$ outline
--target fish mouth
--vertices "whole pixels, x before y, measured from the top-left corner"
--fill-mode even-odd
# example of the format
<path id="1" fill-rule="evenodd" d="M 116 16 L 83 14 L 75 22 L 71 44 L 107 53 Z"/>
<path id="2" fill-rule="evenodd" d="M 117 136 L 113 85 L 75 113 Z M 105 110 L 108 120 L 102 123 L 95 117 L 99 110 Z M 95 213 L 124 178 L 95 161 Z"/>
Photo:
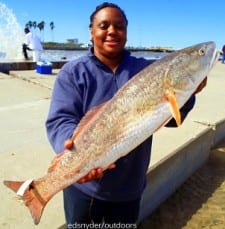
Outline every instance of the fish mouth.
<path id="1" fill-rule="evenodd" d="M 218 62 L 220 55 L 220 51 L 215 49 L 213 55 L 213 57 L 210 64 L 210 68 L 213 68 L 216 63 Z"/>
<path id="2" fill-rule="evenodd" d="M 218 61 L 218 59 L 219 61 L 220 51 L 215 48 L 215 45 L 214 48 L 213 55 L 211 60 L 209 69 L 212 69 Z"/>

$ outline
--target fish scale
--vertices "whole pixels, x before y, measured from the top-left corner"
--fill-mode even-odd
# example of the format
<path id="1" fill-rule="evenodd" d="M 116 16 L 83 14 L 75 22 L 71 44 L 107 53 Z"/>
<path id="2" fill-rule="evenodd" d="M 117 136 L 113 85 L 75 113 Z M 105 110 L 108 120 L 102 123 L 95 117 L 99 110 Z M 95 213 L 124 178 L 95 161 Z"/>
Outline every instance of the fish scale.
<path id="1" fill-rule="evenodd" d="M 149 137 L 169 120 L 174 117 L 178 125 L 180 124 L 180 117 L 179 110 L 195 91 L 198 86 L 207 75 L 216 62 L 219 56 L 214 42 L 204 42 L 172 53 L 148 66 L 131 79 L 107 102 L 89 111 L 80 122 L 73 135 L 74 147 L 70 150 L 66 150 L 59 155 L 55 157 L 49 168 L 47 174 L 40 178 L 27 182 L 4 181 L 4 184 L 16 192 L 20 194 L 25 204 L 29 208 L 35 224 L 39 223 L 44 208 L 48 202 L 56 193 L 69 186 L 75 183 L 93 169 L 99 167 L 106 169 L 108 166 L 127 154 Z"/>

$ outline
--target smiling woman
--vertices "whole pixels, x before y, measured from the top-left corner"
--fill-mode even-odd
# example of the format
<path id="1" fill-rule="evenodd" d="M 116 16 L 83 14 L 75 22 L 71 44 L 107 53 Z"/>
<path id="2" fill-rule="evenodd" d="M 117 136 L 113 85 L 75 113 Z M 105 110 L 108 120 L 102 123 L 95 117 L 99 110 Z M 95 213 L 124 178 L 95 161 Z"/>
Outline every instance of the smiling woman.
<path id="1" fill-rule="evenodd" d="M 108 5 L 104 4 L 102 6 L 97 8 L 95 12 L 91 15 L 90 20 L 91 20 L 89 28 L 90 28 L 91 37 L 94 47 L 94 53 L 102 62 L 106 62 L 109 67 L 114 71 L 115 71 L 122 58 L 122 51 L 124 48 L 127 38 L 127 26 L 128 22 L 125 15 L 122 10 L 118 10 L 112 3 L 109 8 Z M 107 60 L 110 56 L 110 61 Z M 100 10 L 103 9 L 105 10 Z"/>
<path id="2" fill-rule="evenodd" d="M 105 148 L 101 152 L 105 153 L 109 159 L 113 158 L 109 152 L 111 148 L 108 143 L 112 143 L 113 147 L 117 149 L 115 138 L 119 139 L 120 135 L 115 134 L 115 130 L 120 130 L 124 123 L 120 121 L 122 116 L 117 116 L 116 121 L 111 127 L 108 123 L 113 123 L 112 121 L 106 122 L 108 125 L 100 123 L 96 124 L 96 119 L 101 115 L 110 118 L 106 120 L 115 120 L 115 116 L 118 112 L 118 107 L 108 105 L 106 110 L 104 105 L 133 77 L 151 63 L 151 60 L 136 57 L 131 55 L 129 51 L 124 48 L 127 40 L 127 29 L 128 21 L 125 14 L 118 5 L 110 3 L 103 3 L 91 14 L 89 28 L 91 39 L 93 45 L 87 54 L 64 65 L 56 78 L 53 90 L 51 105 L 46 123 L 46 127 L 49 140 L 56 153 L 60 153 L 66 148 L 69 150 L 77 150 L 77 154 L 83 158 L 86 154 L 93 159 L 93 155 L 99 155 L 99 149 Z M 129 154 L 117 160 L 113 165 L 111 160 L 100 168 L 96 165 L 92 168 L 79 179 L 77 183 L 68 187 L 63 190 L 64 202 L 64 207 L 67 225 L 72 225 L 75 223 L 122 223 L 136 225 L 139 213 L 140 200 L 146 184 L 146 174 L 150 159 L 152 136 L 144 138 L 143 142 L 131 148 Z M 89 148 L 83 147 L 79 148 L 77 137 L 89 128 L 93 130 L 92 134 L 96 130 L 101 131 L 90 141 L 94 144 L 86 144 L 97 146 L 95 150 Z M 194 103 L 194 96 L 192 96 L 182 109 L 182 120 L 192 108 Z M 129 95 L 125 96 L 125 102 L 127 97 L 132 100 L 133 96 Z M 109 114 L 102 115 L 102 111 L 108 111 Z M 84 137 L 83 141 L 87 143 L 88 137 Z M 92 128 L 92 124 L 100 125 L 97 127 Z M 109 136 L 103 139 L 99 136 Z M 106 130 L 104 135 L 102 128 Z M 83 152 L 81 148 L 85 149 Z"/>
<path id="3" fill-rule="evenodd" d="M 128 22 L 124 12 L 117 5 L 110 3 L 104 3 L 97 7 L 90 17 L 89 29 L 93 45 L 87 55 L 66 64 L 57 76 L 55 86 L 53 90 L 52 104 L 46 123 L 47 131 L 50 142 L 57 153 L 61 152 L 64 148 L 64 143 L 67 138 L 71 138 L 75 129 L 79 129 L 78 124 L 82 118 L 88 111 L 110 99 L 128 80 L 145 67 L 151 63 L 151 61 L 143 58 L 137 58 L 131 55 L 125 48 L 127 37 L 127 26 Z M 84 177 L 78 183 L 63 190 L 64 200 L 64 207 L 67 225 L 78 223 L 103 223 L 117 223 L 115 222 L 135 224 L 138 218 L 140 200 L 145 184 L 145 178 L 150 156 L 149 151 L 151 147 L 151 136 L 128 156 L 120 159 L 116 164 L 109 165 L 108 170 L 103 173 L 102 168 L 97 168 L 92 170 Z M 66 149 L 73 144 L 65 144 Z M 142 157 L 138 156 L 142 153 Z"/>

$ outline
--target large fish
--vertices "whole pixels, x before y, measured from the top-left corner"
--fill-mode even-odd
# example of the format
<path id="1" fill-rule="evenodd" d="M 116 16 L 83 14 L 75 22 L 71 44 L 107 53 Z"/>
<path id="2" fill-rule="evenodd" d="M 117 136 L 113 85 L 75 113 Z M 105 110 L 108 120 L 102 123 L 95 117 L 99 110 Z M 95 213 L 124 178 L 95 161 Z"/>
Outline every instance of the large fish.
<path id="1" fill-rule="evenodd" d="M 195 91 L 198 86 L 207 75 L 218 59 L 218 54 L 214 42 L 206 42 L 189 47 L 172 53 L 148 66 L 126 83 L 115 95 L 111 100 L 89 111 L 81 121 L 75 131 L 73 140 L 74 146 L 71 150 L 66 150 L 54 158 L 48 170 L 47 174 L 40 178 L 32 180 L 22 181 L 4 181 L 4 184 L 16 192 L 23 200 L 25 205 L 29 208 L 35 224 L 39 223 L 44 208 L 49 200 L 58 192 L 73 184 L 88 173 L 92 169 L 100 167 L 105 169 L 111 164 L 120 158 L 125 156 L 162 126 L 166 124 L 173 116 L 176 120 L 177 124 L 180 125 L 180 115 L 179 110 Z"/>

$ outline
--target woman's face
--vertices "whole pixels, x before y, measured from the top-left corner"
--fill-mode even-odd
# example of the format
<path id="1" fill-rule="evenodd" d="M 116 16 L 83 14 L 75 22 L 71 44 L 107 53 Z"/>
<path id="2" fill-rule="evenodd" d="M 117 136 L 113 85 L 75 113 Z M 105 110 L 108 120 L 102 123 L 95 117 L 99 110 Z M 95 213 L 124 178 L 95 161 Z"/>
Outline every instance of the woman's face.
<path id="1" fill-rule="evenodd" d="M 118 9 L 110 7 L 106 7 L 97 12 L 95 16 L 94 17 L 92 25 L 90 29 L 91 37 L 94 47 L 94 52 L 97 57 L 101 58 L 102 56 L 104 57 L 111 58 L 115 57 L 120 56 L 124 48 L 127 38 L 127 27 L 126 22 L 120 11 Z"/>

